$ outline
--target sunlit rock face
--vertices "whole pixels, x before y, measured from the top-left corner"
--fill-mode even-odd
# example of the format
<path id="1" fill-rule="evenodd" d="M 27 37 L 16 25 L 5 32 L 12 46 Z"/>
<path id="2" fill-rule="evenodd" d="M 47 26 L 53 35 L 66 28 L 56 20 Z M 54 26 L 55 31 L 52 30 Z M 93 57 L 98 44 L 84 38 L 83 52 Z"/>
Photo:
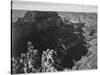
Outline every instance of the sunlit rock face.
<path id="1" fill-rule="evenodd" d="M 84 25 L 84 23 L 73 23 L 69 21 L 69 20 L 64 23 L 64 22 L 60 16 L 59 16 L 57 12 L 46 12 L 40 11 L 42 12 L 33 11 L 30 11 L 26 12 L 24 17 L 17 20 L 12 27 L 12 36 L 13 40 L 12 45 L 13 53 L 12 55 L 16 57 L 20 57 L 21 53 L 27 53 L 27 41 L 31 41 L 34 46 L 35 49 L 38 49 L 38 51 L 41 59 L 42 57 L 43 50 L 46 51 L 48 49 L 52 49 L 56 52 L 53 57 L 54 61 L 53 66 L 59 71 L 61 71 L 66 68 L 66 67 L 71 69 L 75 64 L 75 62 L 81 59 L 81 57 L 86 55 L 88 51 L 85 45 L 84 36 L 82 34 L 82 28 Z M 75 27 L 76 24 L 76 29 Z"/>

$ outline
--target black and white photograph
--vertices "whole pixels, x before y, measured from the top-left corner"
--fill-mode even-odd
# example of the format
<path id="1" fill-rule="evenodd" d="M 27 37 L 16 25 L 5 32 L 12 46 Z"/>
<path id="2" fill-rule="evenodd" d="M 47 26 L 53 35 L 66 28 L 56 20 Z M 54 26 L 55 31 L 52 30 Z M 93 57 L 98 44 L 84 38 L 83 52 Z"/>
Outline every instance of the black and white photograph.
<path id="1" fill-rule="evenodd" d="M 77 71 L 90 70 L 94 70 L 98 68 L 97 59 L 97 12 L 84 12 L 65 11 L 58 11 L 54 10 L 50 11 L 49 10 L 47 11 L 36 9 L 28 9 L 24 7 L 26 9 L 18 9 L 14 8 L 15 1 L 14 3 L 12 0 L 11 5 L 12 3 L 11 12 L 11 74 L 26 74 L 35 73 L 58 72 Z M 21 4 L 19 1 L 17 4 L 19 8 L 20 6 L 21 8 Z M 91 6 L 90 10 L 91 9 L 97 6 Z M 32 2 L 30 2 L 30 7 L 33 7 L 31 6 Z M 24 4 L 22 4 L 27 6 L 27 3 Z M 81 7 L 84 9 L 85 6 Z M 24 2 L 25 1 L 21 2 L 24 3 Z M 39 6 L 42 7 L 44 6 Z"/>

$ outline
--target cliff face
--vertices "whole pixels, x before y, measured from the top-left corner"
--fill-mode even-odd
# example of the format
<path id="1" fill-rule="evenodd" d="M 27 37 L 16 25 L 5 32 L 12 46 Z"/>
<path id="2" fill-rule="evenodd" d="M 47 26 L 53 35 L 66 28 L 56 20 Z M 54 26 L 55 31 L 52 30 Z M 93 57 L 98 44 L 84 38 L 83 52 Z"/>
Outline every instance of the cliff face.
<path id="1" fill-rule="evenodd" d="M 38 44 L 36 43 L 40 42 L 42 45 L 43 41 L 44 40 L 48 40 L 49 38 L 49 42 L 51 40 L 55 40 L 51 38 L 53 37 L 50 38 L 50 36 L 51 34 L 54 38 L 54 33 L 51 32 L 54 31 L 59 30 L 55 28 L 58 27 L 57 24 L 56 25 L 58 18 L 59 20 L 58 16 L 59 17 L 56 12 L 50 12 L 52 13 L 46 12 L 42 12 L 32 11 L 28 11 L 23 18 L 19 18 L 14 24 L 13 22 L 12 29 L 12 39 L 13 43 L 12 41 L 13 45 L 12 43 L 13 46 L 11 46 L 15 49 L 20 50 L 22 49 L 18 47 L 21 47 L 21 45 L 24 45 L 24 47 L 26 43 L 25 42 L 29 40 L 33 41 L 36 45 L 37 46 Z M 46 38 L 47 36 L 48 38 L 48 39 Z M 47 42 L 48 41 L 44 42 L 47 43 Z M 24 50 L 26 50 L 25 47 Z M 20 45 L 19 44 L 20 41 Z"/>

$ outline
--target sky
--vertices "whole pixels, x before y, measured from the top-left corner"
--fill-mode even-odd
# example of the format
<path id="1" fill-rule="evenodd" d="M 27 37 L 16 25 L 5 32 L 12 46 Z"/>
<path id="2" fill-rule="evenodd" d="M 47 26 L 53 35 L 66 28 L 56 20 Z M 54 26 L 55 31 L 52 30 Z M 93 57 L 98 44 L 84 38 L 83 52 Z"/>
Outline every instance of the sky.
<path id="1" fill-rule="evenodd" d="M 25 10 L 33 10 L 31 11 L 35 10 L 46 11 L 68 11 L 73 12 L 71 11 L 76 12 L 97 12 L 97 6 L 93 5 L 87 5 L 73 4 L 66 4 L 52 3 L 41 2 L 37 2 L 23 1 L 18 1 L 14 0 L 16 1 L 12 1 L 12 9 Z"/>

